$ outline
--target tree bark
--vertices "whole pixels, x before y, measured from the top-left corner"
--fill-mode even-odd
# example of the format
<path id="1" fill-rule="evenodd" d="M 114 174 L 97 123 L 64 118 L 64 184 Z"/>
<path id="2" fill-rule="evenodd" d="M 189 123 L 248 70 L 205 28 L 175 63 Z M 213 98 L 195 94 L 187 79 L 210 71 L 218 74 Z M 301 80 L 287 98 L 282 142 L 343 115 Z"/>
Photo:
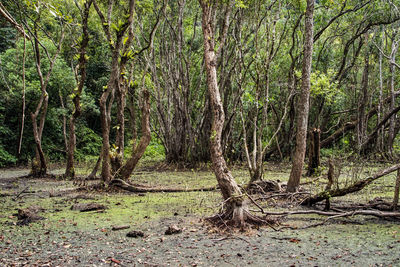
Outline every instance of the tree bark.
<path id="1" fill-rule="evenodd" d="M 225 201 L 225 211 L 231 215 L 233 223 L 237 226 L 244 226 L 247 207 L 244 202 L 244 198 L 241 191 L 228 168 L 224 158 L 221 143 L 221 138 L 225 117 L 217 80 L 216 59 L 213 27 L 214 21 L 215 6 L 212 1 L 200 0 L 200 4 L 202 9 L 202 25 L 204 41 L 204 57 L 207 80 L 207 84 L 212 111 L 212 120 L 210 144 L 211 158 L 214 172 L 220 188 L 223 197 Z"/>
<path id="2" fill-rule="evenodd" d="M 125 88 L 121 87 L 122 72 L 129 57 L 127 53 L 129 50 L 129 45 L 133 38 L 133 33 L 129 30 L 129 35 L 124 44 L 124 38 L 126 31 L 132 27 L 135 1 L 134 0 L 130 0 L 128 5 L 129 9 L 126 22 L 117 29 L 115 40 L 112 40 L 112 35 L 110 30 L 113 2 L 110 0 L 108 7 L 108 22 L 106 19 L 100 9 L 95 0 L 92 0 L 97 13 L 102 23 L 103 29 L 108 41 L 110 49 L 112 53 L 111 71 L 107 87 L 100 99 L 100 109 L 103 141 L 102 142 L 102 171 L 101 175 L 103 183 L 107 184 L 112 180 L 111 165 L 110 140 L 111 114 L 111 109 L 115 94 L 117 95 L 118 109 L 117 115 L 119 126 L 119 133 L 117 130 L 117 143 L 119 146 L 116 151 L 117 155 L 113 155 L 114 159 L 117 158 L 116 163 L 122 161 L 122 159 L 117 159 L 122 155 L 123 144 L 120 143 L 124 141 L 122 130 L 124 131 L 124 114 L 123 114 L 125 106 Z"/>
<path id="3" fill-rule="evenodd" d="M 45 77 L 44 77 L 42 72 L 41 55 L 38 32 L 35 23 L 34 34 L 34 48 L 36 68 L 37 72 L 39 76 L 40 83 L 41 95 L 38 103 L 34 112 L 31 113 L 34 140 L 36 145 L 36 154 L 35 159 L 32 163 L 31 175 L 35 177 L 43 176 L 47 174 L 47 165 L 44 153 L 42 147 L 41 140 L 47 113 L 48 103 L 49 96 L 47 92 L 47 87 L 50 80 L 51 74 L 53 70 L 55 62 L 61 50 L 63 39 L 64 41 L 64 28 L 62 28 L 61 36 L 58 44 L 56 52 L 53 58 L 48 58 L 50 62 L 49 68 Z M 40 114 L 39 125 L 38 124 L 37 119 Z"/>
<path id="4" fill-rule="evenodd" d="M 308 170 L 307 175 L 309 176 L 313 175 L 320 164 L 320 133 L 321 133 L 320 129 L 316 128 L 314 128 L 314 129 L 310 131 L 309 150 L 309 159 Z"/>
<path id="5" fill-rule="evenodd" d="M 70 119 L 69 130 L 68 144 L 67 155 L 67 160 L 65 173 L 65 177 L 71 178 L 75 178 L 74 155 L 76 146 L 76 142 L 75 125 L 78 118 L 81 114 L 81 110 L 80 101 L 83 88 L 86 78 L 86 66 L 87 62 L 86 55 L 86 49 L 88 45 L 89 41 L 88 22 L 89 13 L 92 0 L 89 0 L 84 3 L 84 9 L 81 15 L 82 17 L 82 40 L 80 45 L 79 64 L 78 62 L 80 73 L 79 83 L 77 87 L 73 92 L 73 96 L 72 100 L 74 105 L 74 110 L 72 115 Z"/>
<path id="6" fill-rule="evenodd" d="M 359 105 L 358 114 L 357 140 L 357 151 L 360 151 L 365 139 L 366 138 L 367 128 L 366 106 L 368 102 L 368 88 L 369 66 L 369 54 L 367 51 L 365 58 L 363 74 L 361 84 L 361 97 Z"/>
<path id="7" fill-rule="evenodd" d="M 391 97 L 390 104 L 390 110 L 394 109 L 395 105 L 395 73 L 396 55 L 399 45 L 399 41 L 393 40 L 392 43 L 392 49 L 390 57 L 390 99 Z M 387 151 L 392 158 L 393 156 L 393 147 L 395 136 L 395 116 L 392 116 L 390 120 L 387 145 Z M 393 36 L 394 40 L 395 36 Z"/>
<path id="8" fill-rule="evenodd" d="M 392 203 L 393 210 L 397 210 L 398 206 L 399 199 L 400 185 L 400 169 L 398 169 L 397 172 L 397 176 L 396 180 L 394 193 L 393 204 Z"/>
<path id="9" fill-rule="evenodd" d="M 143 94 L 142 119 L 141 123 L 142 131 L 142 135 L 138 145 L 134 141 L 133 144 L 132 155 L 128 160 L 117 172 L 113 178 L 116 179 L 128 180 L 138 162 L 143 155 L 151 139 L 150 122 L 150 95 L 148 91 L 144 89 Z"/>
<path id="10" fill-rule="evenodd" d="M 296 148 L 293 160 L 293 165 L 287 187 L 287 192 L 296 192 L 298 189 L 303 168 L 306 149 L 306 145 L 308 121 L 310 86 L 310 81 L 313 47 L 313 22 L 314 4 L 314 0 L 307 0 L 307 5 L 305 17 L 305 35 L 304 50 L 302 74 L 302 82 L 300 98 L 298 104 L 296 144 Z"/>

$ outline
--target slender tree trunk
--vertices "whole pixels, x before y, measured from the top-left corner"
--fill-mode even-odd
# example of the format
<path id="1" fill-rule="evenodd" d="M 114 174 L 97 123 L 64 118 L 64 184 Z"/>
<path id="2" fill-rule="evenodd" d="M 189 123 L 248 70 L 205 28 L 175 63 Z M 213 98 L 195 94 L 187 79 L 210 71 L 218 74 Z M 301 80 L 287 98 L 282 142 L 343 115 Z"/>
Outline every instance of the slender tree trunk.
<path id="1" fill-rule="evenodd" d="M 63 111 L 62 118 L 62 124 L 63 132 L 64 146 L 65 152 L 68 153 L 68 147 L 67 130 L 67 120 L 65 112 L 66 112 L 65 106 L 64 104 L 64 100 L 60 89 L 59 91 L 59 96 L 61 107 Z"/>
<path id="2" fill-rule="evenodd" d="M 36 155 L 35 159 L 32 163 L 31 175 L 36 177 L 46 175 L 47 173 L 47 165 L 41 142 L 42 140 L 42 135 L 46 118 L 48 105 L 48 101 L 49 97 L 47 91 L 47 86 L 49 82 L 51 74 L 53 70 L 55 62 L 61 50 L 62 43 L 64 38 L 64 27 L 62 30 L 60 39 L 58 45 L 57 50 L 53 58 L 49 58 L 50 64 L 49 68 L 45 77 L 43 75 L 42 71 L 41 58 L 41 54 L 39 40 L 39 36 L 35 27 L 34 32 L 35 37 L 34 40 L 34 45 L 36 69 L 39 76 L 41 91 L 41 95 L 38 103 L 34 112 L 31 113 L 32 124 L 34 140 L 36 145 Z M 40 114 L 39 126 L 37 120 Z"/>
<path id="3" fill-rule="evenodd" d="M 212 111 L 212 120 L 210 144 L 211 156 L 214 171 L 223 197 L 226 202 L 225 204 L 225 208 L 227 212 L 232 214 L 232 219 L 235 224 L 239 226 L 243 226 L 245 219 L 245 211 L 248 209 L 243 200 L 242 193 L 228 168 L 224 159 L 221 144 L 221 137 L 224 124 L 224 112 L 218 85 L 216 65 L 216 58 L 213 27 L 214 24 L 215 6 L 209 1 L 200 0 L 200 4 L 202 8 L 202 25 L 204 40 L 204 56 L 207 80 L 207 84 Z"/>
<path id="4" fill-rule="evenodd" d="M 132 172 L 136 166 L 138 162 L 143 155 L 151 139 L 150 122 L 150 100 L 149 102 L 150 95 L 148 91 L 144 89 L 143 94 L 142 119 L 141 123 L 142 131 L 142 135 L 138 144 L 136 146 L 136 142 L 133 143 L 132 155 L 127 161 L 117 172 L 113 178 L 118 179 L 128 180 Z"/>
<path id="5" fill-rule="evenodd" d="M 400 169 L 398 169 L 397 172 L 397 176 L 395 186 L 393 202 L 393 209 L 396 210 L 397 210 L 397 208 L 399 200 L 400 184 Z"/>
<path id="6" fill-rule="evenodd" d="M 21 124 L 21 128 L 19 141 L 18 148 L 18 155 L 20 155 L 21 151 L 23 137 L 25 121 L 25 116 L 26 102 L 25 95 L 26 87 L 25 76 L 26 78 L 25 72 L 26 52 L 26 34 L 24 34 L 24 49 L 23 53 L 22 72 L 22 109 Z"/>
<path id="7" fill-rule="evenodd" d="M 377 119 L 378 117 L 377 124 L 378 124 L 381 119 L 382 112 L 382 108 L 383 90 L 383 82 L 382 63 L 382 51 L 380 51 L 379 54 L 379 99 L 378 104 Z M 382 127 L 379 131 L 378 135 L 377 146 L 377 150 L 381 152 L 383 152 L 384 144 L 384 128 Z"/>
<path id="8" fill-rule="evenodd" d="M 100 153 L 100 154 L 93 169 L 92 168 L 92 172 L 88 175 L 87 180 L 93 179 L 97 177 L 96 176 L 98 169 L 99 169 L 102 162 L 102 153 Z"/>
<path id="9" fill-rule="evenodd" d="M 367 51 L 365 58 L 363 74 L 361 84 L 361 97 L 359 105 L 358 116 L 357 138 L 357 150 L 360 151 L 361 147 L 364 142 L 367 133 L 367 129 L 366 106 L 368 102 L 368 87 L 369 65 L 369 54 Z"/>
<path id="10" fill-rule="evenodd" d="M 72 115 L 70 119 L 69 129 L 69 133 L 67 155 L 67 161 L 65 173 L 65 177 L 75 178 L 74 155 L 76 147 L 76 138 L 75 127 L 76 121 L 80 115 L 81 111 L 80 100 L 83 88 L 86 78 L 86 65 L 87 61 L 86 56 L 86 49 L 88 45 L 89 41 L 88 22 L 89 13 L 92 0 L 89 0 L 84 3 L 84 9 L 82 14 L 82 33 L 83 31 L 82 39 L 80 47 L 79 64 L 80 75 L 78 87 L 73 92 L 73 96 L 72 100 L 74 104 L 74 110 Z"/>
<path id="11" fill-rule="evenodd" d="M 312 63 L 313 43 L 313 22 L 314 0 L 307 0 L 307 7 L 305 17 L 305 35 L 304 50 L 302 74 L 302 82 L 300 98 L 298 103 L 297 116 L 296 148 L 293 160 L 293 165 L 287 187 L 287 192 L 293 192 L 297 191 L 299 185 L 305 158 L 307 133 L 309 106 L 310 84 L 311 67 Z"/>
<path id="12" fill-rule="evenodd" d="M 391 110 L 395 108 L 395 66 L 396 54 L 398 49 L 399 41 L 397 41 L 393 40 L 392 45 L 392 49 L 390 59 L 390 95 L 391 98 L 390 103 L 390 108 Z M 393 147 L 395 135 L 395 116 L 393 116 L 390 120 L 389 130 L 388 135 L 387 150 L 390 156 L 393 157 Z"/>

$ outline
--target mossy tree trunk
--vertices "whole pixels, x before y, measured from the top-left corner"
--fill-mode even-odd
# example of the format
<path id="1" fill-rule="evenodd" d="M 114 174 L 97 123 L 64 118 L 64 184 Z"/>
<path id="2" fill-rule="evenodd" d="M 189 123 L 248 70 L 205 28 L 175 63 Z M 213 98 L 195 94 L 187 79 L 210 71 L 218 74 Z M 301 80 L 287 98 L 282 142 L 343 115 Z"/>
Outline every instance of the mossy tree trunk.
<path id="1" fill-rule="evenodd" d="M 80 46 L 79 57 L 79 61 L 78 65 L 80 73 L 79 83 L 77 87 L 73 92 L 73 96 L 72 100 L 74 105 L 74 110 L 72 115 L 70 119 L 69 130 L 69 136 L 67 144 L 68 145 L 67 154 L 67 160 L 65 173 L 65 177 L 75 178 L 74 155 L 76 144 L 75 124 L 77 120 L 81 113 L 81 108 L 80 101 L 83 88 L 86 78 L 86 66 L 87 60 L 86 51 L 89 41 L 88 22 L 90 7 L 92 3 L 92 0 L 89 0 L 84 3 L 84 9 L 81 15 L 82 17 L 82 40 Z"/>

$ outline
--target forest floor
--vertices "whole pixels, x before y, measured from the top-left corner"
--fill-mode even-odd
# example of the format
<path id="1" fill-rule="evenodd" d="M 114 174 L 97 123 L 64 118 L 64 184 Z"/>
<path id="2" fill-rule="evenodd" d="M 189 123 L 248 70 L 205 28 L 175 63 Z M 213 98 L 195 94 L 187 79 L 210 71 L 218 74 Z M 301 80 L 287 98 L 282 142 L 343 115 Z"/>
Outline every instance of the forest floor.
<path id="1" fill-rule="evenodd" d="M 218 191 L 204 192 L 158 193 L 137 194 L 120 192 L 88 192 L 75 189 L 71 181 L 52 179 L 37 179 L 17 178 L 29 173 L 27 169 L 0 169 L 0 266 L 400 266 L 400 222 L 369 217 L 336 218 L 321 226 L 305 229 L 276 231 L 269 227 L 241 232 L 221 232 L 205 223 L 203 218 L 217 212 L 217 205 L 222 200 Z M 152 170 L 148 168 L 141 168 L 133 174 L 132 181 L 152 187 L 156 186 L 188 188 L 208 187 L 216 184 L 212 172 L 204 170 L 181 171 L 177 170 Z M 357 194 L 333 200 L 331 204 L 356 203 L 365 203 L 378 196 L 389 201 L 393 193 L 394 176 L 389 175 Z M 295 228 L 320 222 L 325 218 L 315 215 L 298 215 L 283 219 L 282 224 Z M 44 219 L 21 226 L 17 216 L 17 210 L 33 206 Z M 283 165 L 267 165 L 265 178 L 286 181 L 290 167 Z M 104 204 L 108 209 L 82 212 L 70 209 L 75 203 L 93 203 Z M 372 168 L 355 171 L 351 168 L 341 176 L 348 177 L 341 182 L 349 182 L 372 171 Z M 306 189 L 315 192 L 324 183 L 324 179 L 304 179 Z M 280 207 L 269 201 L 267 210 L 297 210 L 302 208 L 292 203 Z M 245 169 L 236 167 L 233 172 L 239 183 L 245 183 L 248 175 Z M 183 229 L 181 233 L 166 236 L 165 232 L 171 224 Z M 134 230 L 143 231 L 144 237 L 126 237 L 127 233 Z M 129 225 L 129 229 L 113 231 L 111 227 Z M 61 170 L 55 170 L 51 172 L 60 174 Z M 87 169 L 80 169 L 81 174 Z"/>

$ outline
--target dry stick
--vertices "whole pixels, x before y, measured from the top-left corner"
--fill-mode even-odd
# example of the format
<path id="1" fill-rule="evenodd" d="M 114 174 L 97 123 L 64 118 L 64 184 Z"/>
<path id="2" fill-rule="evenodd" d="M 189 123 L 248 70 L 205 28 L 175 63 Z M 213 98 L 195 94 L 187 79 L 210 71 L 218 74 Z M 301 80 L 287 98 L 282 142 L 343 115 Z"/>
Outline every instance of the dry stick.
<path id="1" fill-rule="evenodd" d="M 30 187 L 28 186 L 27 186 L 17 194 L 13 199 L 14 200 L 18 199 L 21 195 L 22 194 Z"/>

